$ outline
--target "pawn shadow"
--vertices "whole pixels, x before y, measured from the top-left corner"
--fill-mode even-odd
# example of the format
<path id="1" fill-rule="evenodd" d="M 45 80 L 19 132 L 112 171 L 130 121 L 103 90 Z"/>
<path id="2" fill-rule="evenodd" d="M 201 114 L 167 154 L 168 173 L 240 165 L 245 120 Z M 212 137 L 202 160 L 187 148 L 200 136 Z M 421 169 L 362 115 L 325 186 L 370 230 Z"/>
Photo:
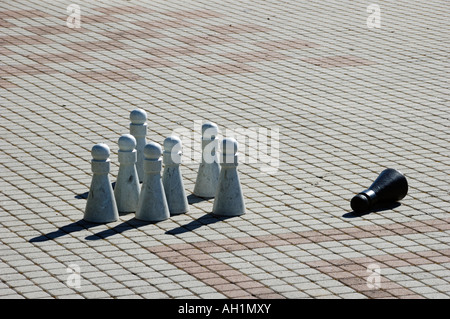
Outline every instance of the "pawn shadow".
<path id="1" fill-rule="evenodd" d="M 345 213 L 342 217 L 347 218 L 355 218 L 370 214 L 370 213 L 383 212 L 381 211 L 391 210 L 402 205 L 401 204 L 400 202 L 395 202 L 393 203 L 383 203 L 377 204 L 371 209 L 367 211 L 359 213 L 353 211 Z"/>
<path id="2" fill-rule="evenodd" d="M 205 201 L 207 201 L 215 197 L 213 197 L 209 198 L 199 197 L 193 194 L 191 194 L 187 196 L 189 206 L 190 205 L 198 203 Z"/>
<path id="3" fill-rule="evenodd" d="M 40 242 L 44 242 L 49 240 L 53 240 L 55 239 L 69 234 L 75 232 L 86 230 L 90 228 L 95 227 L 100 225 L 102 224 L 96 223 L 88 222 L 82 219 L 76 222 L 71 223 L 62 227 L 61 227 L 54 231 L 49 233 L 40 235 L 33 238 L 28 241 L 31 243 Z"/>
<path id="4" fill-rule="evenodd" d="M 94 234 L 90 235 L 85 238 L 87 240 L 98 240 L 105 239 L 112 236 L 122 233 L 128 230 L 135 229 L 148 225 L 157 223 L 155 222 L 151 222 L 139 220 L 135 218 L 131 218 L 131 219 L 113 227 Z"/>
<path id="5" fill-rule="evenodd" d="M 177 235 L 192 231 L 201 227 L 223 221 L 232 218 L 232 216 L 217 216 L 210 213 L 207 213 L 199 218 L 190 222 L 186 224 L 167 231 L 166 230 L 165 234 L 172 235 Z"/>

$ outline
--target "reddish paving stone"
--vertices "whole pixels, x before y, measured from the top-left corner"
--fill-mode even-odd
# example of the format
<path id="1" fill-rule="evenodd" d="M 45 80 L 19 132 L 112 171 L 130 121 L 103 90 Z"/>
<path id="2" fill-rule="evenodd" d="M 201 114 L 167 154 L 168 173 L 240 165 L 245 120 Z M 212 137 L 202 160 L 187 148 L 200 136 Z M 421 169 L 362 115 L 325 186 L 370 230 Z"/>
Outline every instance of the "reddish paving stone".
<path id="1" fill-rule="evenodd" d="M 167 250 L 169 251 L 161 251 L 157 252 L 155 251 L 153 252 L 159 254 L 157 255 L 163 258 L 169 258 L 173 257 L 177 258 L 181 258 L 181 257 L 177 251 L 171 250 Z"/>
<path id="2" fill-rule="evenodd" d="M 202 247 L 201 249 L 204 253 L 208 254 L 221 252 L 225 252 L 226 250 L 223 248 L 219 246 L 208 246 L 206 247 Z"/>
<path id="3" fill-rule="evenodd" d="M 403 228 L 394 229 L 393 232 L 397 235 L 401 235 L 412 234 L 410 233 L 414 232 L 411 228 L 407 227 L 403 227 Z"/>
<path id="4" fill-rule="evenodd" d="M 303 39 L 286 39 L 282 40 L 278 40 L 266 41 L 256 42 L 255 45 L 270 51 L 275 50 L 283 50 L 302 49 L 318 47 L 319 45 L 310 41 L 307 41 Z"/>
<path id="5" fill-rule="evenodd" d="M 244 245 L 247 249 L 251 249 L 262 248 L 267 247 L 267 244 L 263 242 L 258 241 L 256 242 L 251 242 L 247 243 Z"/>
<path id="6" fill-rule="evenodd" d="M 202 266 L 198 265 L 196 266 L 194 266 L 187 269 L 185 269 L 186 272 L 196 277 L 199 276 L 206 276 L 210 275 L 213 276 L 217 276 L 217 274 L 212 273 L 206 268 Z"/>
<path id="7" fill-rule="evenodd" d="M 377 237 L 390 236 L 395 235 L 395 232 L 394 232 L 390 230 L 385 229 L 381 230 L 378 230 L 370 232 L 375 236 L 373 237 Z"/>
<path id="8" fill-rule="evenodd" d="M 378 262 L 391 261 L 399 259 L 395 256 L 391 255 L 377 255 L 372 257 L 376 262 Z"/>
<path id="9" fill-rule="evenodd" d="M 23 9 L 25 10 L 5 10 L 1 11 L 2 15 L 5 19 L 12 19 L 31 18 L 43 18 L 52 16 L 53 15 L 47 12 L 35 9 L 27 10 Z"/>
<path id="10" fill-rule="evenodd" d="M 245 282 L 252 281 L 252 279 L 251 278 L 247 276 L 242 274 L 240 274 L 236 275 L 226 276 L 226 278 L 232 282 L 237 284 Z M 220 270 L 218 273 L 220 274 Z"/>
<path id="11" fill-rule="evenodd" d="M 429 257 L 428 259 L 432 261 L 434 263 L 440 264 L 441 263 L 449 263 L 450 261 L 450 257 L 448 256 L 437 256 L 435 257 Z"/>
<path id="12" fill-rule="evenodd" d="M 215 241 L 215 243 L 216 245 L 224 247 L 225 246 L 231 246 L 231 248 L 234 244 L 238 244 L 236 243 L 238 242 L 233 239 L 223 239 Z"/>
<path id="13" fill-rule="evenodd" d="M 201 250 L 197 248 L 190 248 L 192 249 L 187 248 L 189 249 L 180 250 L 180 253 L 192 259 L 193 260 L 201 260 L 210 257 Z"/>
<path id="14" fill-rule="evenodd" d="M 256 298 L 248 292 L 244 290 L 240 289 L 236 289 L 236 290 L 223 291 L 222 293 L 228 298 L 237 299 L 243 299 Z"/>
<path id="15" fill-rule="evenodd" d="M 418 257 L 419 258 L 412 258 L 407 260 L 407 262 L 411 265 L 424 265 L 432 263 L 433 262 L 426 258 L 422 258 Z"/>
<path id="16" fill-rule="evenodd" d="M 201 280 L 206 284 L 210 286 L 215 287 L 226 284 L 229 284 L 229 281 L 221 277 L 211 277 L 209 278 L 205 278 Z"/>
<path id="17" fill-rule="evenodd" d="M 433 257 L 442 255 L 438 252 L 433 250 L 428 250 L 424 251 L 419 251 L 415 253 L 418 255 L 424 257 Z"/>
<path id="18" fill-rule="evenodd" d="M 219 278 L 223 278 L 216 273 L 209 271 L 201 271 L 203 272 L 197 272 L 194 274 L 193 275 L 197 278 L 205 282 L 204 280 L 208 279 Z M 191 270 L 187 270 L 188 273 L 192 273 L 192 271 Z M 203 270 L 203 268 L 201 269 Z"/>
<path id="19" fill-rule="evenodd" d="M 127 40 L 140 39 L 154 39 L 163 38 L 164 34 L 159 31 L 155 30 L 149 30 L 144 28 L 142 29 L 127 30 L 119 31 L 110 31 L 100 32 L 100 35 L 108 38 L 115 41 Z M 118 41 L 118 45 L 123 48 L 126 48 L 126 44 L 119 43 Z"/>
<path id="20" fill-rule="evenodd" d="M 400 253 L 395 255 L 400 259 L 410 259 L 420 257 L 416 254 L 411 252 L 406 252 L 408 253 Z"/>
<path id="21" fill-rule="evenodd" d="M 17 87 L 17 85 L 9 81 L 4 79 L 0 79 L 0 88 L 6 88 L 4 89 L 10 88 Z"/>
<path id="22" fill-rule="evenodd" d="M 14 24 L 9 21 L 4 17 L 0 17 L 0 28 L 5 28 L 14 27 Z"/>
<path id="23" fill-rule="evenodd" d="M 258 281 L 246 280 L 248 281 L 244 281 L 236 284 L 240 287 L 247 290 L 257 288 L 263 287 L 261 283 L 257 282 Z"/>
<path id="24" fill-rule="evenodd" d="M 273 293 L 273 292 L 270 288 L 264 287 L 257 287 L 253 288 L 245 289 L 245 291 L 246 291 L 252 295 L 260 299 L 272 299 L 279 298 L 283 299 L 285 298 L 281 295 Z"/>
<path id="25" fill-rule="evenodd" d="M 352 235 L 348 234 L 341 234 L 339 235 L 333 235 L 329 236 L 330 240 L 340 241 L 354 239 L 354 237 Z"/>
<path id="26" fill-rule="evenodd" d="M 438 251 L 443 255 L 448 256 L 450 256 L 450 248 L 448 249 L 442 249 Z"/>
<path id="27" fill-rule="evenodd" d="M 287 241 L 290 239 L 294 239 L 298 238 L 299 234 L 295 232 L 292 232 L 288 233 L 283 233 L 277 234 L 277 237 Z M 258 240 L 256 239 L 255 239 L 253 240 Z"/>
<path id="28" fill-rule="evenodd" d="M 219 240 L 215 242 L 211 242 L 188 244 L 181 244 L 171 245 L 172 251 L 153 249 L 159 256 L 192 274 L 191 268 L 201 263 L 203 272 L 198 271 L 194 276 L 209 285 L 213 286 L 220 292 L 225 289 L 237 286 L 246 292 L 236 292 L 234 295 L 249 295 L 260 298 L 274 293 L 267 291 L 267 287 L 262 286 L 258 281 L 252 279 L 209 254 L 216 252 L 249 249 L 259 247 L 274 247 L 286 245 L 296 236 L 306 239 L 310 242 L 323 242 L 332 240 L 328 235 L 324 235 L 317 232 L 308 231 L 300 233 L 291 233 L 275 235 L 267 235 L 245 238 Z M 381 275 L 383 289 L 375 290 L 367 286 L 367 266 L 373 262 L 381 268 L 386 267 L 397 267 L 426 264 L 432 259 L 437 262 L 447 262 L 450 258 L 446 256 L 450 250 L 445 250 L 441 252 L 431 252 L 388 254 L 371 257 L 360 257 L 351 259 L 343 258 L 326 261 L 322 260 L 307 262 L 308 266 L 312 267 L 359 292 L 370 298 L 387 298 L 409 296 L 416 296 L 414 292 L 400 286 L 396 283 L 389 281 Z M 343 234 L 351 234 L 357 238 L 364 237 L 368 234 L 377 237 L 374 233 L 382 230 L 380 226 L 367 227 L 363 230 L 348 232 L 348 228 L 341 230 Z M 410 232 L 420 232 L 421 229 L 408 228 Z M 333 230 L 334 237 L 339 235 L 338 230 Z M 193 258 L 197 262 L 189 262 Z"/>
<path id="29" fill-rule="evenodd" d="M 112 71 L 106 70 L 108 71 L 92 71 L 73 73 L 67 73 L 67 77 L 68 76 L 75 79 L 85 83 L 101 82 L 105 83 L 106 82 L 111 82 L 134 81 L 142 79 L 144 78 L 131 72 L 126 71 L 122 70 Z"/>
<path id="30" fill-rule="evenodd" d="M 402 286 L 395 282 L 390 281 L 381 274 L 380 289 L 375 289 L 368 287 L 366 279 L 369 275 L 366 268 L 368 264 L 374 261 L 381 269 L 388 267 L 396 268 L 398 267 L 424 265 L 431 262 L 425 258 L 416 258 L 416 253 L 399 253 L 399 254 L 376 256 L 374 259 L 370 258 L 364 258 L 346 259 L 344 258 L 328 261 L 328 266 L 325 261 L 307 263 L 312 267 L 326 274 L 370 298 L 403 298 L 407 296 L 414 297 L 421 296 L 416 293 Z M 430 258 L 434 258 L 436 263 L 443 262 L 448 262 L 450 258 L 437 251 L 431 251 L 428 253 L 420 252 Z M 344 271 L 336 271 L 336 267 Z M 382 265 L 377 261 L 383 261 Z"/>
<path id="31" fill-rule="evenodd" d="M 159 256 L 166 259 L 168 262 L 173 263 L 178 265 L 182 264 L 191 263 L 191 259 L 178 253 L 176 254 L 171 254 L 168 256 L 164 256 L 164 253 L 163 253 L 159 255 Z"/>
<path id="32" fill-rule="evenodd" d="M 450 230 L 450 223 L 446 222 L 439 224 L 434 224 L 433 226 L 440 231 L 445 231 Z"/>
<path id="33" fill-rule="evenodd" d="M 210 241 L 202 241 L 198 242 L 192 243 L 192 247 L 193 246 L 203 251 L 202 248 L 213 247 L 217 246 L 216 245 L 214 242 Z"/>
<path id="34" fill-rule="evenodd" d="M 212 271 L 216 272 L 225 270 L 229 270 L 233 269 L 232 267 L 226 264 L 222 263 L 219 263 L 215 264 L 211 264 L 206 267 Z"/>
<path id="35" fill-rule="evenodd" d="M 296 245 L 308 243 L 311 241 L 307 238 L 302 237 L 298 237 L 296 238 L 292 238 L 287 240 L 288 243 L 294 245 Z"/>
<path id="36" fill-rule="evenodd" d="M 214 285 L 214 288 L 218 291 L 219 291 L 224 294 L 226 294 L 227 291 L 234 291 L 238 289 L 240 290 L 238 286 L 236 284 L 230 283 L 226 283 L 224 284 Z"/>
<path id="37" fill-rule="evenodd" d="M 0 36 L 0 45 L 4 46 L 7 45 L 15 46 L 26 45 L 50 44 L 53 42 L 51 39 L 38 35 L 15 35 L 13 36 Z"/>
<path id="38" fill-rule="evenodd" d="M 238 39 L 226 34 L 212 35 L 214 34 L 207 34 L 203 35 L 187 36 L 182 36 L 175 38 L 176 41 L 193 46 L 222 44 L 227 43 L 231 43 L 238 42 Z"/>
<path id="39" fill-rule="evenodd" d="M 385 261 L 384 263 L 388 266 L 394 268 L 405 266 L 407 266 L 411 264 L 406 261 L 396 259 L 398 260 L 393 260 Z"/>
<path id="40" fill-rule="evenodd" d="M 343 232 L 344 231 L 339 229 L 333 228 L 331 229 L 329 229 L 319 230 L 320 233 L 327 236 L 337 235 L 341 235 Z"/>
<path id="41" fill-rule="evenodd" d="M 368 290 L 363 293 L 368 297 L 374 299 L 382 299 L 391 298 L 394 296 L 388 292 L 384 290 Z"/>
<path id="42" fill-rule="evenodd" d="M 258 294 L 257 297 L 261 299 L 268 299 L 266 300 L 275 299 L 286 299 L 285 297 L 279 294 L 272 293 L 268 293 L 264 294 L 264 293 L 262 294 Z"/>
<path id="43" fill-rule="evenodd" d="M 197 260 L 197 262 L 201 265 L 210 269 L 210 267 L 214 267 L 218 265 L 223 265 L 223 263 L 219 260 L 210 256 L 210 258 L 201 260 Z"/>

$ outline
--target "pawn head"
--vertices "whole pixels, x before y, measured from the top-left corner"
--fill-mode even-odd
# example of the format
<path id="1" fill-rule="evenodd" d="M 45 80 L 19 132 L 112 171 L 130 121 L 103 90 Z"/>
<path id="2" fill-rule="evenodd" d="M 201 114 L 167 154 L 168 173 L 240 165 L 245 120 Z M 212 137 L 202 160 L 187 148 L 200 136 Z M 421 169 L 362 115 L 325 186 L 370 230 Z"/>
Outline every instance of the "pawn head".
<path id="1" fill-rule="evenodd" d="M 144 124 L 147 120 L 147 113 L 142 109 L 136 109 L 130 112 L 130 119 L 133 124 Z"/>
<path id="2" fill-rule="evenodd" d="M 136 146 L 136 140 L 134 136 L 130 134 L 123 134 L 118 140 L 118 144 L 120 152 L 121 151 L 130 152 L 134 150 Z"/>
<path id="3" fill-rule="evenodd" d="M 236 155 L 238 151 L 238 142 L 233 138 L 224 138 L 222 141 L 222 153 L 228 155 Z"/>
<path id="4" fill-rule="evenodd" d="M 182 147 L 182 143 L 179 137 L 175 136 L 169 136 L 171 137 L 167 137 L 164 141 L 164 163 L 169 165 L 172 164 L 181 164 Z"/>
<path id="5" fill-rule="evenodd" d="M 164 141 L 164 150 L 168 152 L 171 152 L 172 150 L 176 150 L 180 152 L 182 143 L 180 138 L 176 136 L 168 136 Z"/>
<path id="6" fill-rule="evenodd" d="M 93 146 L 91 150 L 91 154 L 94 160 L 99 161 L 105 161 L 109 158 L 110 154 L 110 150 L 107 144 L 101 143 Z"/>
<path id="7" fill-rule="evenodd" d="M 218 134 L 218 127 L 215 123 L 211 123 L 204 123 L 202 126 L 202 137 L 205 139 L 214 139 Z"/>
<path id="8" fill-rule="evenodd" d="M 371 207 L 370 199 L 362 194 L 357 194 L 352 198 L 351 203 L 350 202 L 351 207 L 355 213 L 359 214 L 368 211 Z"/>
<path id="9" fill-rule="evenodd" d="M 222 166 L 237 166 L 238 164 L 238 153 L 237 155 L 238 147 L 238 143 L 235 139 L 231 138 L 226 138 L 222 140 L 222 162 L 221 160 Z"/>
<path id="10" fill-rule="evenodd" d="M 162 154 L 162 150 L 161 146 L 158 143 L 152 142 L 145 144 L 143 152 L 146 159 L 156 160 L 160 158 Z"/>

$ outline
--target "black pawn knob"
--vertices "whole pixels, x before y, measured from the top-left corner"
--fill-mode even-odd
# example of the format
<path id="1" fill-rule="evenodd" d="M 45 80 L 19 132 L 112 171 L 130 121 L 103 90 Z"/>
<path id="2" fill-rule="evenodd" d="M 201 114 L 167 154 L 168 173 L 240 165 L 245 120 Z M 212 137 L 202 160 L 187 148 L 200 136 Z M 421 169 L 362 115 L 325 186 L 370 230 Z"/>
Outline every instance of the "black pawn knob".
<path id="1" fill-rule="evenodd" d="M 362 213 L 371 210 L 375 204 L 387 204 L 396 202 L 404 198 L 408 191 L 408 184 L 405 176 L 400 171 L 389 168 L 382 171 L 378 177 L 368 189 L 354 196 L 351 201 L 351 207 L 355 213 Z"/>

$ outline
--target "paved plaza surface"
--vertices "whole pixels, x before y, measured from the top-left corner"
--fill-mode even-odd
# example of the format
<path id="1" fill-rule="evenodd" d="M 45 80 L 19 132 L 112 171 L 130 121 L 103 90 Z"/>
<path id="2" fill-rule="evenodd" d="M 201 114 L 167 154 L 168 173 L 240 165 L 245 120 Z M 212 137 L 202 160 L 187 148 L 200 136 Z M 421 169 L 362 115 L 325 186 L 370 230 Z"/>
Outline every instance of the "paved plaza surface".
<path id="1" fill-rule="evenodd" d="M 258 299 L 335 298 L 450 298 L 449 99 L 449 24 L 450 8 L 447 1 L 336 1 L 260 0 L 244 1 L 212 0 L 49 1 L 23 0 L 0 2 L 0 298 L 254 298 Z M 170 134 L 179 134 L 184 144 L 182 171 L 190 211 L 155 224 L 138 221 L 132 213 L 120 215 L 120 221 L 101 225 L 82 221 L 91 179 L 91 147 L 97 143 L 107 143 L 111 150 L 111 182 L 118 178 L 118 136 L 129 132 L 130 112 L 139 107 L 148 113 L 148 140 L 160 143 Z M 199 164 L 201 124 L 210 120 L 218 125 L 222 136 L 233 134 L 241 139 L 239 172 L 247 214 L 227 219 L 211 215 L 214 199 L 202 199 L 192 195 Z M 398 168 L 409 180 L 409 193 L 400 203 L 359 215 L 353 214 L 349 204 L 353 195 L 367 188 L 384 168 Z"/>

